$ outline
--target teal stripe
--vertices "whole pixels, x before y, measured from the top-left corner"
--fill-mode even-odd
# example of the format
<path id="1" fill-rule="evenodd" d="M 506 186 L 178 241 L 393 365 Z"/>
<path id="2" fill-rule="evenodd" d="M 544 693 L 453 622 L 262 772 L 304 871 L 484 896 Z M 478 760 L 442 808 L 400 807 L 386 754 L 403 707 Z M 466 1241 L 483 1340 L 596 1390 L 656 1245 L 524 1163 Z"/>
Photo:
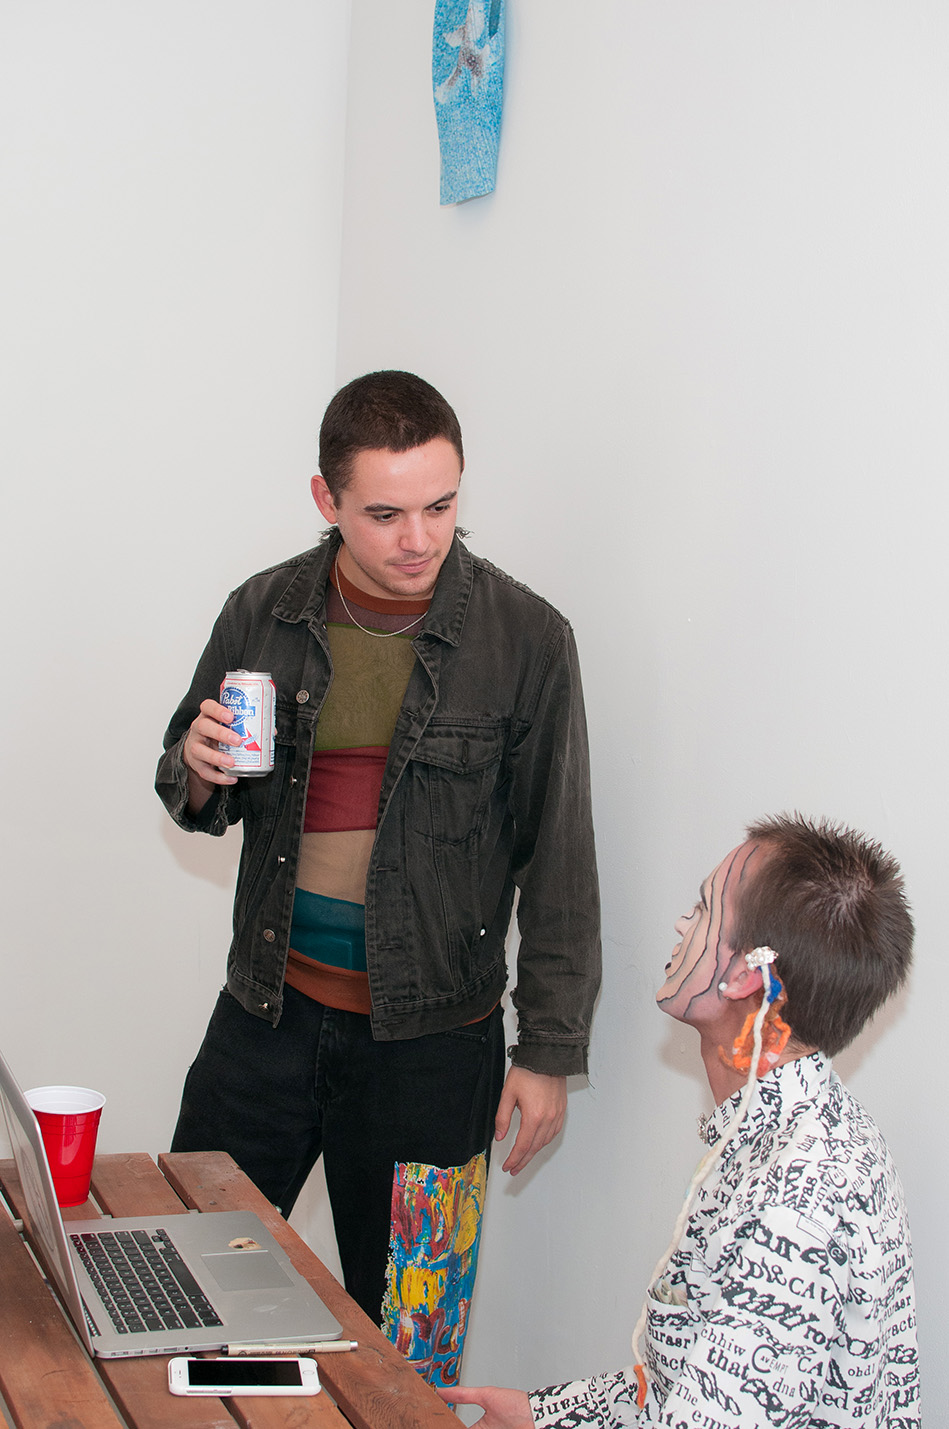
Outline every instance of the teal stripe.
<path id="1" fill-rule="evenodd" d="M 365 912 L 364 905 L 326 897 L 297 887 L 295 895 L 289 944 L 296 952 L 330 966 L 363 972 L 367 970 L 365 939 Z"/>

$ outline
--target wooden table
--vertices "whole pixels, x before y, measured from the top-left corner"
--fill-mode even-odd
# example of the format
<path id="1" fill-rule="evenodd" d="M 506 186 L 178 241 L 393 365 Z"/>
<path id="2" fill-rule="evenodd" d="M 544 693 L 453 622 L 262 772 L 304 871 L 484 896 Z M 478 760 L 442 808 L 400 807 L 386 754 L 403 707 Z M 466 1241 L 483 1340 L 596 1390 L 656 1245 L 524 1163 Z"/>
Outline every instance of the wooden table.
<path id="1" fill-rule="evenodd" d="M 323 1392 L 314 1397 L 233 1397 L 225 1399 L 171 1396 L 167 1388 L 167 1356 L 89 1360 L 7 1213 L 0 1205 L 0 1394 L 17 1429 L 186 1429 L 303 1429 L 459 1429 L 459 1421 L 349 1297 L 341 1285 L 228 1156 L 222 1153 L 163 1154 L 156 1163 L 146 1154 L 97 1156 L 92 1181 L 92 1201 L 63 1213 L 66 1220 L 98 1216 L 175 1215 L 194 1207 L 203 1211 L 246 1209 L 256 1212 L 341 1323 L 344 1337 L 358 1341 L 358 1350 L 317 1356 Z M 16 1217 L 22 1214 L 21 1190 L 13 1161 L 0 1161 L 0 1189 Z"/>

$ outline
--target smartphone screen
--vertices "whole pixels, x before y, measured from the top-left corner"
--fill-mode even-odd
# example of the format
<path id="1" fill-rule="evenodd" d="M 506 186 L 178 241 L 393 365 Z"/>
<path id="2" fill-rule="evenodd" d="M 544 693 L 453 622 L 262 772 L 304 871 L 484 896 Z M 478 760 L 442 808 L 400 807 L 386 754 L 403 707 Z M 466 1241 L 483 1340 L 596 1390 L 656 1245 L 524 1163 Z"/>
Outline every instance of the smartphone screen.
<path id="1" fill-rule="evenodd" d="M 168 1386 L 171 1393 L 177 1395 L 214 1396 L 312 1396 L 320 1391 L 318 1368 L 314 1359 L 307 1357 L 285 1356 L 208 1358 L 173 1357 L 168 1364 Z"/>
<path id="2" fill-rule="evenodd" d="M 301 1387 L 303 1383 L 299 1361 L 295 1359 L 252 1358 L 236 1356 L 225 1359 L 188 1359 L 188 1386 L 196 1388 L 212 1388 L 220 1386 Z"/>

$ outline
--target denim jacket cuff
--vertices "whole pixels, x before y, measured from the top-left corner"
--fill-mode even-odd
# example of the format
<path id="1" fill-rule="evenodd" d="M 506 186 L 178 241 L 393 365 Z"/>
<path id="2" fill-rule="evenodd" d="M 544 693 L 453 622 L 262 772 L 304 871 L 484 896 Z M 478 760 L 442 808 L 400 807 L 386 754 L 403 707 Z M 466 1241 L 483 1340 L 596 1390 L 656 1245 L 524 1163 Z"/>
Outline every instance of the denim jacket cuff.
<path id="1" fill-rule="evenodd" d="M 173 820 L 186 832 L 206 832 L 220 835 L 227 829 L 227 819 L 222 807 L 223 802 L 221 790 L 215 790 L 197 815 L 188 815 L 189 788 L 188 783 L 188 772 L 182 756 L 183 737 L 178 744 L 166 753 L 159 770 L 156 788 Z"/>
<path id="2" fill-rule="evenodd" d="M 513 1065 L 541 1074 L 560 1076 L 586 1074 L 588 1069 L 587 1060 L 588 1049 L 586 1044 L 523 1041 L 508 1048 L 508 1054 Z"/>

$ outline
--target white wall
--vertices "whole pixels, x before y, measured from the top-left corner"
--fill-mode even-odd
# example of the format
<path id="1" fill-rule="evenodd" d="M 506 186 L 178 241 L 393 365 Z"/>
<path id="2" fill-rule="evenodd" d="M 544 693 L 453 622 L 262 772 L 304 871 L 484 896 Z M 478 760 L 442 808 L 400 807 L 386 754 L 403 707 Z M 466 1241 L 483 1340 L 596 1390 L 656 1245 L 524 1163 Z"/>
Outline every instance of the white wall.
<path id="1" fill-rule="evenodd" d="M 104 1150 L 168 1147 L 183 1079 L 223 979 L 238 840 L 190 840 L 169 821 L 151 788 L 161 737 L 226 594 L 245 575 L 310 544 L 320 523 L 309 496 L 320 413 L 334 386 L 349 0 L 162 0 L 36 0 L 8 3 L 0 5 L 0 141 L 3 444 L 4 878 L 0 1042 L 24 1085 L 63 1081 L 92 1084 L 109 1096 L 99 1143 Z"/>
<path id="2" fill-rule="evenodd" d="M 750 817 L 787 808 L 842 818 L 870 831 L 902 859 L 919 927 L 913 987 L 838 1064 L 887 1133 L 905 1178 L 916 1244 L 928 1424 L 944 1423 L 947 1376 L 939 1345 L 945 1280 L 942 1017 L 949 981 L 942 953 L 946 767 L 945 597 L 947 301 L 949 12 L 941 1 L 639 0 L 510 0 L 505 116 L 495 196 L 439 210 L 436 141 L 429 81 L 430 0 L 357 0 L 353 10 L 339 377 L 390 364 L 422 371 L 458 405 L 470 455 L 461 516 L 479 549 L 562 606 L 576 626 L 588 697 L 604 902 L 606 967 L 588 1086 L 573 1090 L 566 1135 L 547 1161 L 512 1184 L 494 1168 L 465 1378 L 531 1386 L 624 1363 L 647 1275 L 669 1236 L 687 1176 L 699 1154 L 693 1119 L 707 1099 L 693 1035 L 666 1022 L 651 1004 L 678 915 Z"/>
<path id="3" fill-rule="evenodd" d="M 574 1086 L 565 1138 L 514 1184 L 495 1168 L 465 1377 L 532 1385 L 625 1362 L 632 1320 L 699 1150 L 690 1127 L 707 1100 L 694 1041 L 651 1006 L 677 915 L 750 816 L 793 806 L 870 829 L 903 860 L 918 920 L 918 958 L 912 988 L 839 1064 L 886 1131 L 904 1174 L 914 1226 L 929 1425 L 949 1424 L 939 1336 L 948 1259 L 941 1215 L 948 1168 L 939 1107 L 947 982 L 940 937 L 946 774 L 943 565 L 946 455 L 948 14 L 941 0 L 719 0 L 510 0 L 506 111 L 497 194 L 456 209 L 440 210 L 430 76 L 432 0 L 354 0 L 341 235 L 348 0 L 13 3 L 0 4 L 0 185 L 11 220 L 2 232 L 5 657 L 24 694 L 6 725 L 1 1041 L 23 1081 L 86 1080 L 109 1093 L 103 1148 L 167 1146 L 183 1075 L 222 979 L 237 842 L 189 839 L 170 826 L 150 788 L 160 734 L 226 591 L 246 574 L 307 544 L 316 526 L 307 491 L 321 409 L 337 381 L 384 364 L 421 370 L 457 403 L 470 454 L 462 514 L 480 549 L 568 611 L 577 629 L 588 695 L 604 900 L 606 971 L 587 1086 Z M 314 1185 L 300 1215 L 326 1255 L 325 1204 Z"/>

